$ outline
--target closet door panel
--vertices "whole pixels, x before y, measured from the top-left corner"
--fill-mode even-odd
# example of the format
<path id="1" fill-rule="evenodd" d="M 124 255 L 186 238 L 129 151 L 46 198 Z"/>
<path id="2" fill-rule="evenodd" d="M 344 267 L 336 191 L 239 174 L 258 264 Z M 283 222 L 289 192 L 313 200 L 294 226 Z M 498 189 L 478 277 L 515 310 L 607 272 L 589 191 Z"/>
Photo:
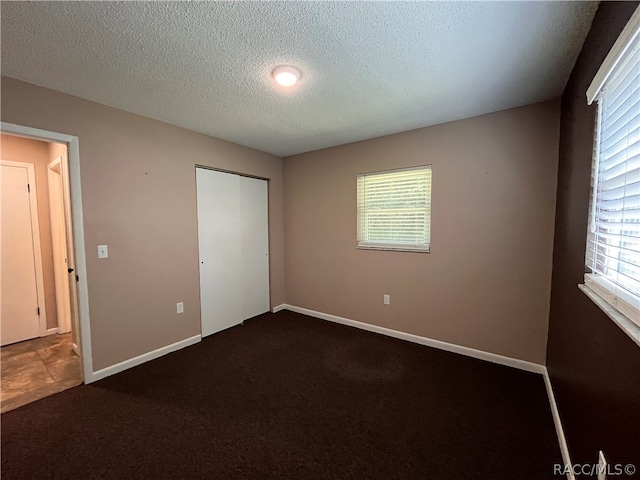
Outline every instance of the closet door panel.
<path id="1" fill-rule="evenodd" d="M 200 267 L 200 284 L 202 335 L 206 336 L 236 325 L 242 321 L 242 273 L 239 267 L 242 263 L 241 227 L 242 209 L 240 182 L 240 177 L 236 175 L 198 168 L 196 172 L 197 189 L 198 228 Z"/>
<path id="2" fill-rule="evenodd" d="M 270 306 L 269 289 L 269 255 L 268 232 L 268 184 L 266 180 L 244 177 L 240 177 L 241 221 L 241 236 L 242 254 L 240 263 L 242 287 L 242 319 L 244 320 L 269 311 Z"/>

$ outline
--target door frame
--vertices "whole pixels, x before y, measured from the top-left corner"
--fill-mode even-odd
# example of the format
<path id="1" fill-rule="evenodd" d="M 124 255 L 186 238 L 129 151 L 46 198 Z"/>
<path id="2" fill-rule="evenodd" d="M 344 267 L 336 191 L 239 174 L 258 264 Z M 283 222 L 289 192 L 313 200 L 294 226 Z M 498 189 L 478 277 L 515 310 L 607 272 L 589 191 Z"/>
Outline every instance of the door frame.
<path id="1" fill-rule="evenodd" d="M 56 305 L 58 316 L 58 333 L 67 333 L 71 331 L 73 322 L 71 318 L 71 299 L 69 289 L 69 276 L 66 271 L 69 262 L 67 253 L 68 245 L 66 231 L 67 218 L 63 200 L 65 187 L 63 179 L 62 156 L 58 156 L 47 165 L 47 175 L 49 190 L 50 222 L 52 231 L 54 275 L 54 279 L 56 294 Z M 64 239 L 64 245 L 56 241 L 55 229 L 61 229 L 61 236 L 60 240 Z M 54 184 L 58 184 L 59 195 L 54 195 Z"/>
<path id="2" fill-rule="evenodd" d="M 27 180 L 29 188 L 30 217 L 34 257 L 37 297 L 39 313 L 38 317 L 39 323 L 39 336 L 44 336 L 50 334 L 47 330 L 46 310 L 44 288 L 44 278 L 40 234 L 36 183 L 35 170 L 35 165 L 32 163 L 11 161 L 2 159 L 0 163 L 4 166 L 23 168 L 27 169 Z"/>
<path id="3" fill-rule="evenodd" d="M 85 384 L 90 383 L 96 380 L 93 369 L 91 334 L 86 256 L 80 167 L 79 140 L 77 136 L 70 135 L 4 122 L 0 122 L 0 130 L 10 134 L 52 142 L 67 144 L 67 153 L 69 169 L 69 187 L 71 199 L 71 221 L 73 225 L 73 241 L 75 256 L 75 271 L 79 278 L 77 282 L 78 302 L 79 332 L 77 336 L 79 351 L 81 358 L 83 380 Z"/>

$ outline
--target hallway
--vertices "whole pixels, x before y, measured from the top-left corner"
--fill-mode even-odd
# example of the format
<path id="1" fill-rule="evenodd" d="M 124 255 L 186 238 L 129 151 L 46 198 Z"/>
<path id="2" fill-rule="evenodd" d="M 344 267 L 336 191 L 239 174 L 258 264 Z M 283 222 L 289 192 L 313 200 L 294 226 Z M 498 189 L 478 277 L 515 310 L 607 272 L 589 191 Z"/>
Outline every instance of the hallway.
<path id="1" fill-rule="evenodd" d="M 81 363 L 80 358 L 72 350 L 72 342 L 71 333 L 59 335 L 55 334 L 6 346 L 0 349 L 1 371 L 1 382 L 0 395 L 1 413 L 3 413 L 78 385 L 82 383 Z"/>

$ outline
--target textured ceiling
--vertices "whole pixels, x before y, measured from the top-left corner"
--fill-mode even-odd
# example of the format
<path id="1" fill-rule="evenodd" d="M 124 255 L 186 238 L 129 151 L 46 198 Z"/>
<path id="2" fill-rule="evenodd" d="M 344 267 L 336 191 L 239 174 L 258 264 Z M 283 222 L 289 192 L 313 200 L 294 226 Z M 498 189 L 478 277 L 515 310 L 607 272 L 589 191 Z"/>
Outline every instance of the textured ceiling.
<path id="1" fill-rule="evenodd" d="M 473 116 L 550 99 L 561 94 L 598 5 L 591 2 L 67 2 L 6 2 L 1 2 L 1 74 L 279 155 L 284 156 Z M 275 87 L 270 75 L 273 67 L 288 63 L 302 70 L 301 82 L 287 92 Z"/>

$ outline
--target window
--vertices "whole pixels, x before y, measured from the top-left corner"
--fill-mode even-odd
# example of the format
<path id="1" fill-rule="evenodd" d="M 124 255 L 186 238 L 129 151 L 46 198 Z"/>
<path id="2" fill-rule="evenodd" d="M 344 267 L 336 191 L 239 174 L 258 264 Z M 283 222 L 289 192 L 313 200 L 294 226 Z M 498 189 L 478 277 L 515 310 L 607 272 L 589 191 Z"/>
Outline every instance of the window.
<path id="1" fill-rule="evenodd" d="M 592 193 L 587 243 L 585 285 L 627 318 L 640 325 L 640 15 L 636 12 L 607 57 L 588 91 L 588 102 L 598 101 L 592 179 Z"/>
<path id="2" fill-rule="evenodd" d="M 358 248 L 428 252 L 430 248 L 431 190 L 431 165 L 413 168 L 373 173 L 359 174 L 357 178 L 357 244 Z"/>

